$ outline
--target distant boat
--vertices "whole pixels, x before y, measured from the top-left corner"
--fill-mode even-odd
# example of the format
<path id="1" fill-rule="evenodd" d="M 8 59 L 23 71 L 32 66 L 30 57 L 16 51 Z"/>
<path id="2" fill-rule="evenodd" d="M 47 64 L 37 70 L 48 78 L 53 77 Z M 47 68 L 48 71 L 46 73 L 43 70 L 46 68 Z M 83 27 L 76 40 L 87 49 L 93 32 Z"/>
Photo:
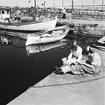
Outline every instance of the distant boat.
<path id="1" fill-rule="evenodd" d="M 31 34 L 30 33 L 27 37 L 26 43 L 26 46 L 34 44 L 38 44 L 47 43 L 58 41 L 62 39 L 66 36 L 69 31 L 69 26 L 67 25 L 65 26 L 61 26 L 49 31 L 36 35 L 34 33 L 33 35 Z"/>
<path id="2" fill-rule="evenodd" d="M 26 50 L 28 55 L 41 52 L 51 50 L 49 49 L 53 49 L 59 47 L 65 46 L 67 44 L 67 40 L 62 40 L 60 41 L 47 44 L 33 45 L 26 46 Z"/>
<path id="3" fill-rule="evenodd" d="M 96 42 L 99 42 L 97 43 L 105 44 L 105 36 L 104 36 Z"/>
<path id="4" fill-rule="evenodd" d="M 22 22 L 18 23 L 8 23 L 0 22 L 0 30 L 4 31 L 8 31 L 11 32 L 9 31 L 16 32 L 26 32 L 24 33 L 29 32 L 34 32 L 40 30 L 38 31 L 43 30 L 50 30 L 55 28 L 57 21 L 57 17 L 53 18 L 55 19 L 44 20 L 46 21 L 42 20 L 44 21 L 32 22 L 20 23 Z"/>

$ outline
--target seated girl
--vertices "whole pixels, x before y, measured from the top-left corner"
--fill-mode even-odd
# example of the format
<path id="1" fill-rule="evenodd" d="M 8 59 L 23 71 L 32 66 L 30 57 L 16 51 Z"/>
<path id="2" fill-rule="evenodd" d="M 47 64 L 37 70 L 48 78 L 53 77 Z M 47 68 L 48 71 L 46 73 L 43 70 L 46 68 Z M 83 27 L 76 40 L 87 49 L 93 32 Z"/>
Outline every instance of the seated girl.
<path id="1" fill-rule="evenodd" d="M 55 73 L 59 74 L 60 72 L 60 74 L 63 73 L 65 74 L 66 73 L 71 71 L 73 67 L 73 66 L 77 64 L 77 62 L 80 62 L 82 58 L 82 48 L 79 46 L 78 45 L 76 40 L 74 40 L 71 48 L 70 53 L 71 54 L 67 55 L 69 56 L 62 59 L 63 63 L 63 64 L 60 68 L 55 71 Z"/>

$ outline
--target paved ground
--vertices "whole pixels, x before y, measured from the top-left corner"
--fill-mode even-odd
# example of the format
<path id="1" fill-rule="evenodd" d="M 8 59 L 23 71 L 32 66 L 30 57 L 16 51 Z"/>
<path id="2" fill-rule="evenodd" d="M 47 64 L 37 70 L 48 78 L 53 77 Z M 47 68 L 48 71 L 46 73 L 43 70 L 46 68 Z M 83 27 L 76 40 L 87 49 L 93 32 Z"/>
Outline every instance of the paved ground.
<path id="1" fill-rule="evenodd" d="M 69 74 L 63 75 L 57 75 L 53 73 L 48 76 L 37 84 L 30 88 L 25 92 L 15 99 L 9 103 L 7 104 L 10 105 L 105 105 L 105 49 L 104 49 L 100 47 L 100 50 L 96 49 L 93 49 L 101 56 L 102 64 L 102 70 L 103 70 L 100 75 L 96 76 L 89 76 L 85 78 L 82 78 L 74 76 Z"/>

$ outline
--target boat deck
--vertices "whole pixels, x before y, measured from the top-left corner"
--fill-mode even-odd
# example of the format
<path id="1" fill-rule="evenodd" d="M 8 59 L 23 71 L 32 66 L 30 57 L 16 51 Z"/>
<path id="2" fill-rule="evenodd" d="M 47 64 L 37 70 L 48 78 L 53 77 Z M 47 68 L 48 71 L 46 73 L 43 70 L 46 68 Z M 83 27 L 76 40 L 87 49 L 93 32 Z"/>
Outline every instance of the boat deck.
<path id="1" fill-rule="evenodd" d="M 43 80 L 31 87 L 26 91 L 15 99 L 9 103 L 7 104 L 10 105 L 105 105 L 105 46 L 103 51 L 101 48 L 101 45 L 99 50 L 95 48 L 94 49 L 101 57 L 102 62 L 102 66 L 100 75 L 94 76 L 89 76 L 84 78 L 69 74 L 63 75 L 55 75 L 57 74 L 52 73 L 45 78 Z"/>

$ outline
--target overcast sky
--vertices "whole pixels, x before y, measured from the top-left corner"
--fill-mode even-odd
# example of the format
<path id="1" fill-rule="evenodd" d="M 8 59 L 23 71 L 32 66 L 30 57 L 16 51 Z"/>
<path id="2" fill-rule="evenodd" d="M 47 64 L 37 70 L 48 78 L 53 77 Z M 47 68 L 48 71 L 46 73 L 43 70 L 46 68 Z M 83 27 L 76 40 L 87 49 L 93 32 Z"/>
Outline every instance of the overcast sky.
<path id="1" fill-rule="evenodd" d="M 30 0 L 30 3 L 29 1 L 28 3 L 29 0 L 0 0 L 0 6 L 34 6 L 34 0 Z M 53 6 L 53 2 L 55 6 L 62 6 L 62 1 L 64 2 L 64 6 L 71 6 L 71 4 L 72 0 L 40 0 L 36 0 L 37 5 L 40 6 L 41 6 L 41 4 L 45 1 L 46 2 L 46 6 L 49 7 L 49 6 Z M 84 6 L 86 4 L 93 4 L 94 1 L 95 3 L 95 5 L 100 4 L 102 4 L 102 0 L 74 0 L 74 5 L 81 5 L 83 2 Z M 105 0 L 103 0 L 104 2 L 105 5 Z"/>

